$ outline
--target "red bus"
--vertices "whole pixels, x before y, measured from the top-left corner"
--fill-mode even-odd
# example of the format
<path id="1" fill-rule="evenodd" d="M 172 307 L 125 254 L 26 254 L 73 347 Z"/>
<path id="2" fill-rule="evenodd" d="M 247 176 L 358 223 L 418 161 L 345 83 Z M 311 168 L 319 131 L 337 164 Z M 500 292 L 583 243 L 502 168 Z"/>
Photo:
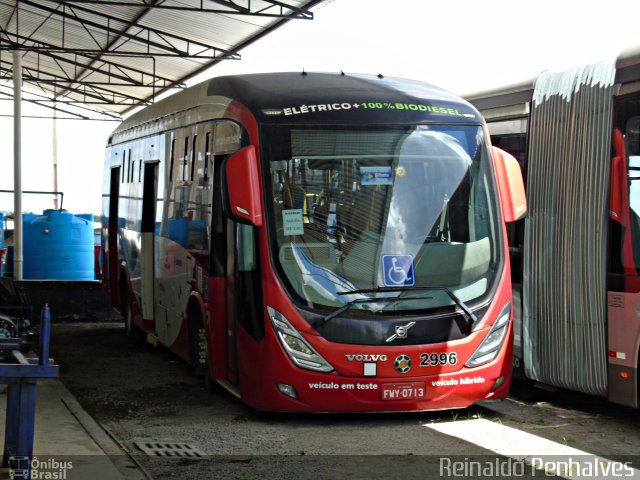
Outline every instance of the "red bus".
<path id="1" fill-rule="evenodd" d="M 506 397 L 511 377 L 511 288 L 505 225 L 527 212 L 521 175 L 514 157 L 490 147 L 483 119 L 470 104 L 442 90 L 419 82 L 372 76 L 310 73 L 222 76 L 187 89 L 153 105 L 125 120 L 113 133 L 106 148 L 103 224 L 104 282 L 113 304 L 121 309 L 129 336 L 165 346 L 193 365 L 209 387 L 220 384 L 256 409 L 279 411 L 339 412 L 402 411 L 465 407 L 479 400 Z"/>
<path id="2" fill-rule="evenodd" d="M 618 58 L 561 72 L 545 72 L 532 81 L 466 97 L 481 111 L 487 122 L 493 144 L 512 153 L 519 161 L 526 181 L 529 212 L 527 218 L 510 226 L 515 319 L 514 362 L 517 371 L 540 383 L 606 397 L 613 402 L 638 408 L 638 367 L 640 347 L 640 126 L 640 48 L 623 52 Z"/>

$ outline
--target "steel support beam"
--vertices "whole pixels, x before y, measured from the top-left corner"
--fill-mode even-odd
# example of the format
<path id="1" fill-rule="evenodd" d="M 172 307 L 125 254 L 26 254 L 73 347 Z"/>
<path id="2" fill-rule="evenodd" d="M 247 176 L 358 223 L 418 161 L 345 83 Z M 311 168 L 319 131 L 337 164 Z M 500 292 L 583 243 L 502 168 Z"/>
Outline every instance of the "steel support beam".
<path id="1" fill-rule="evenodd" d="M 51 15 L 75 22 L 82 26 L 96 44 L 96 48 L 81 49 L 73 48 L 74 52 L 101 54 L 119 53 L 134 56 L 148 55 L 161 56 L 175 56 L 189 58 L 202 58 L 209 59 L 225 57 L 231 54 L 228 51 L 166 32 L 141 25 L 128 26 L 122 19 L 105 14 L 99 14 L 95 11 L 81 6 L 69 6 L 61 10 L 53 8 L 28 0 L 20 0 L 22 4 L 46 12 Z M 87 27 L 91 27 L 109 34 L 106 48 L 92 36 Z M 147 47 L 147 52 L 125 51 L 119 50 L 119 45 L 126 45 L 130 41 L 136 42 Z M 81 17 L 75 11 L 94 16 L 98 15 L 106 21 L 104 24 Z M 47 47 L 48 50 L 55 49 L 59 51 L 70 51 L 64 47 L 64 29 L 62 29 L 61 46 L 53 47 Z M 126 42 L 109 42 L 109 37 L 119 40 L 126 38 Z M 121 29 L 111 27 L 111 23 L 124 25 Z M 129 28 L 136 28 L 137 34 L 128 33 Z M 181 43 L 185 48 L 177 48 L 173 43 Z M 194 52 L 190 51 L 191 46 L 199 50 Z M 162 41 L 152 40 L 151 36 Z M 151 48 L 159 50 L 153 52 Z M 71 13 L 66 12 L 68 7 Z"/>
<path id="2" fill-rule="evenodd" d="M 73 50 L 68 51 L 63 53 L 73 54 L 76 57 L 87 59 L 88 63 L 83 63 L 55 53 L 61 51 L 53 46 L 39 42 L 35 45 L 30 45 L 24 42 L 35 43 L 30 38 L 15 34 L 11 34 L 0 28 L 0 38 L 4 35 L 6 41 L 0 46 L 0 50 L 6 50 L 10 51 L 19 50 L 29 52 L 35 52 L 52 59 L 57 62 L 67 63 L 75 68 L 88 70 L 92 73 L 102 74 L 109 78 L 114 78 L 123 82 L 129 85 L 142 86 L 153 86 L 158 80 L 163 82 L 162 87 L 175 83 L 175 80 L 159 76 L 154 73 L 122 65 L 112 61 L 108 61 L 101 58 L 97 59 L 93 56 Z M 107 70 L 91 66 L 90 62 L 98 62 L 109 69 Z M 72 77 L 68 76 L 68 80 L 75 80 L 80 83 L 81 74 Z M 11 40 L 8 36 L 15 37 L 24 43 L 18 43 Z M 144 83 L 145 77 L 150 77 L 154 83 Z M 153 60 L 153 56 L 146 55 L 141 57 Z M 113 73 L 114 69 L 121 73 Z M 140 76 L 139 80 L 133 78 Z M 46 48 L 40 49 L 39 45 Z M 61 71 L 65 73 L 64 69 L 60 68 Z"/>
<path id="3" fill-rule="evenodd" d="M 176 4 L 172 4 L 167 2 L 154 6 L 153 9 L 164 10 L 169 10 L 190 11 L 217 14 L 250 16 L 276 18 L 312 20 L 314 17 L 311 11 L 294 6 L 275 0 L 263 0 L 264 3 L 271 4 L 266 7 L 254 10 L 251 7 L 251 0 L 245 2 L 248 6 L 244 7 L 235 2 L 227 0 L 200 0 L 199 5 L 193 6 Z M 93 3 L 96 4 L 116 6 L 129 6 L 138 7 L 149 6 L 145 0 L 60 0 L 60 3 L 71 4 Z M 207 7 L 210 4 L 215 4 L 227 7 L 224 9 Z M 271 9 L 279 9 L 279 13 L 267 12 Z M 284 13 L 284 10 L 289 10 L 291 13 Z"/>
<path id="4" fill-rule="evenodd" d="M 14 115 L 14 223 L 13 245 L 14 253 L 14 258 L 13 273 L 15 281 L 21 281 L 23 273 L 23 229 L 22 206 L 21 152 L 21 122 L 22 116 L 21 109 L 22 67 L 21 51 L 14 51 L 13 55 Z"/>

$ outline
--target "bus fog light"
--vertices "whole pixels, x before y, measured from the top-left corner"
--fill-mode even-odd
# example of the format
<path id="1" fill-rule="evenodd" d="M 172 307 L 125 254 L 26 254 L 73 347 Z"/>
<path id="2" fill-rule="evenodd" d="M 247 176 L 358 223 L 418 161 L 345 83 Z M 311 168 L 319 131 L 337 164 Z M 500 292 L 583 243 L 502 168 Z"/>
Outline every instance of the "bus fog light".
<path id="1" fill-rule="evenodd" d="M 277 387 L 278 388 L 280 392 L 289 397 L 295 399 L 297 399 L 297 394 L 294 387 L 290 385 L 281 383 L 276 383 Z"/>
<path id="2" fill-rule="evenodd" d="M 492 389 L 492 391 L 494 391 L 498 389 L 504 382 L 506 378 L 506 375 L 504 375 L 497 378 Z"/>

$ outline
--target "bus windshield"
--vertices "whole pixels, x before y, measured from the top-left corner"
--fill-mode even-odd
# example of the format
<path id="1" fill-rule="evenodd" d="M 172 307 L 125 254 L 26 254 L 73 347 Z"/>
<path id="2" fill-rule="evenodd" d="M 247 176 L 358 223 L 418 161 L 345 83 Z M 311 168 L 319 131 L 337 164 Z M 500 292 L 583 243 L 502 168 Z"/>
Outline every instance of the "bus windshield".
<path id="1" fill-rule="evenodd" d="M 495 213 L 498 209 L 489 165 L 490 159 L 482 128 L 474 125 L 426 125 L 383 128 L 309 127 L 277 125 L 263 127 L 264 159 L 268 174 L 268 216 L 275 262 L 283 282 L 293 296 L 309 308 L 328 311 L 349 305 L 348 314 L 392 313 L 449 307 L 455 304 L 447 290 L 462 302 L 478 301 L 491 290 L 501 261 L 499 220 Z M 447 287 L 419 293 L 417 287 Z"/>

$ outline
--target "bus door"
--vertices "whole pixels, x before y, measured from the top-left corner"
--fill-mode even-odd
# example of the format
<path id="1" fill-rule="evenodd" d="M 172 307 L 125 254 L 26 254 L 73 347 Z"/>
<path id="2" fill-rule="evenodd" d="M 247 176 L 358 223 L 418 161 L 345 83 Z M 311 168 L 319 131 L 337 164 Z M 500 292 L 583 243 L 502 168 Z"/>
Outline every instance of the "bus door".
<path id="1" fill-rule="evenodd" d="M 224 378 L 231 384 L 239 386 L 241 360 L 239 354 L 238 333 L 240 329 L 254 339 L 259 340 L 264 336 L 264 325 L 260 273 L 257 267 L 257 231 L 255 227 L 233 221 L 225 215 L 223 205 L 223 189 L 222 166 L 227 158 L 241 149 L 242 130 L 235 122 L 221 121 L 215 123 L 213 145 L 213 166 L 211 218 L 211 243 L 209 305 L 211 320 L 211 328 L 213 339 L 209 341 L 209 353 L 215 378 Z M 243 351 L 242 359 L 247 357 Z"/>
<path id="2" fill-rule="evenodd" d="M 109 279 L 111 305 L 119 306 L 118 269 L 118 221 L 119 199 L 119 193 L 121 170 L 121 166 L 116 166 L 111 169 L 108 211 L 109 215 L 107 229 L 107 242 L 103 249 L 107 262 L 103 262 L 106 271 L 103 277 Z"/>
<path id="3" fill-rule="evenodd" d="M 237 340 L 236 330 L 238 325 L 236 304 L 237 294 L 236 290 L 239 286 L 236 281 L 237 277 L 237 257 L 236 253 L 237 249 L 237 234 L 241 226 L 231 220 L 227 220 L 226 236 L 227 252 L 226 275 L 226 303 L 227 307 L 226 318 L 226 330 L 227 334 L 226 345 L 227 357 L 226 361 L 227 367 L 227 378 L 233 385 L 238 385 L 238 363 Z"/>
<path id="4" fill-rule="evenodd" d="M 257 258 L 257 232 L 255 227 L 227 220 L 227 256 L 226 279 L 227 329 L 227 378 L 233 384 L 238 385 L 239 374 L 238 337 L 238 330 L 241 329 L 253 339 L 260 342 L 264 335 L 264 322 L 262 316 L 262 288 Z"/>
<path id="5" fill-rule="evenodd" d="M 613 134 L 613 149 L 614 155 L 611 172 L 610 225 L 609 229 L 610 237 L 608 271 L 608 366 L 608 401 L 637 408 L 639 404 L 638 394 L 639 390 L 638 366 L 640 359 L 638 348 L 640 336 L 640 95 L 636 94 L 617 98 L 615 127 Z"/>
<path id="6" fill-rule="evenodd" d="M 154 261 L 155 227 L 159 160 L 144 163 L 143 191 L 141 227 L 141 306 L 143 319 L 151 321 L 154 317 L 154 290 L 155 276 Z"/>
<path id="7" fill-rule="evenodd" d="M 223 377 L 233 385 L 238 385 L 238 360 L 236 328 L 238 324 L 236 303 L 237 299 L 236 290 L 238 286 L 237 279 L 237 231 L 240 225 L 226 218 L 223 212 L 222 201 L 221 166 L 227 155 L 215 155 L 213 169 L 213 198 L 211 224 L 212 238 L 212 250 L 210 270 L 211 282 L 210 293 L 210 313 L 212 321 L 212 328 L 215 345 L 209 351 L 213 365 L 214 373 L 217 378 Z"/>

